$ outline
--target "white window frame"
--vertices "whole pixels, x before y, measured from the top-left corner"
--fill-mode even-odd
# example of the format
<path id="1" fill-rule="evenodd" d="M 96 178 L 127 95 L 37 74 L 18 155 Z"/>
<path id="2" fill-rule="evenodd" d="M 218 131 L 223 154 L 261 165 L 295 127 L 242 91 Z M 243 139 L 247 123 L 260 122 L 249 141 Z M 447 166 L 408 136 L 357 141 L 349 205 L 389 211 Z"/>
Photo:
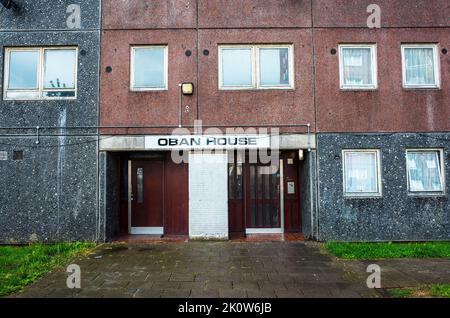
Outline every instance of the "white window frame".
<path id="1" fill-rule="evenodd" d="M 248 44 L 246 45 L 219 45 L 218 50 L 218 76 L 219 90 L 291 90 L 295 89 L 294 45 L 290 44 L 274 44 L 254 45 Z M 222 58 L 223 56 L 222 51 L 226 49 L 251 49 L 252 53 L 252 85 L 247 85 L 225 86 L 223 83 L 223 67 Z M 282 49 L 288 48 L 289 64 L 289 85 L 283 86 L 277 85 L 273 86 L 265 85 L 261 85 L 260 76 L 260 49 L 268 49 L 266 48 Z"/>
<path id="2" fill-rule="evenodd" d="M 157 91 L 168 91 L 168 45 L 141 45 L 137 46 L 132 45 L 130 49 L 130 90 L 134 92 Z M 134 82 L 135 78 L 135 53 L 136 49 L 149 49 L 152 48 L 164 48 L 164 80 L 165 84 L 164 87 L 136 87 Z"/>
<path id="3" fill-rule="evenodd" d="M 5 48 L 5 60 L 3 94 L 3 99 L 8 100 L 73 100 L 77 99 L 78 85 L 78 47 L 73 47 L 69 46 L 65 47 L 53 46 L 48 47 L 11 47 Z M 44 88 L 45 64 L 45 51 L 57 51 L 59 50 L 71 50 L 75 51 L 75 61 L 74 84 L 74 88 L 60 88 L 56 89 L 52 88 Z M 10 52 L 39 52 L 37 71 L 37 81 L 38 87 L 34 89 L 9 89 L 10 59 Z M 68 97 L 52 97 L 44 96 L 45 92 L 59 91 L 74 92 L 74 96 Z M 8 97 L 8 92 L 20 92 L 23 93 L 16 97 Z"/>
<path id="4" fill-rule="evenodd" d="M 440 196 L 445 195 L 446 191 L 445 165 L 444 162 L 444 150 L 440 148 L 414 148 L 410 149 L 407 149 L 405 153 L 406 165 L 407 187 L 408 194 L 414 196 Z M 426 153 L 433 152 L 437 152 L 439 155 L 440 175 L 442 190 L 438 191 L 428 190 L 413 191 L 410 187 L 410 173 L 408 157 L 408 153 L 419 153 L 422 152 Z"/>
<path id="5" fill-rule="evenodd" d="M 438 44 L 402 44 L 401 47 L 402 66 L 403 88 L 406 89 L 440 89 L 441 82 L 440 65 L 440 58 L 438 48 Z M 429 48 L 433 49 L 434 67 L 435 80 L 435 84 L 424 85 L 410 84 L 406 84 L 406 70 L 405 49 L 409 48 Z"/>
<path id="6" fill-rule="evenodd" d="M 381 151 L 378 149 L 342 149 L 343 171 L 343 189 L 344 197 L 349 198 L 382 198 L 382 172 L 381 155 Z M 376 167 L 377 177 L 376 175 L 377 192 L 347 192 L 346 181 L 346 175 L 347 171 L 346 164 L 346 153 L 366 153 L 375 154 L 376 158 Z"/>
<path id="7" fill-rule="evenodd" d="M 377 53 L 377 44 L 339 44 L 339 63 L 340 85 L 340 90 L 378 90 L 378 76 Z M 343 50 L 350 48 L 359 49 L 357 48 L 366 49 L 370 49 L 371 53 L 372 65 L 372 84 L 359 85 L 345 84 L 345 76 L 344 65 Z"/>

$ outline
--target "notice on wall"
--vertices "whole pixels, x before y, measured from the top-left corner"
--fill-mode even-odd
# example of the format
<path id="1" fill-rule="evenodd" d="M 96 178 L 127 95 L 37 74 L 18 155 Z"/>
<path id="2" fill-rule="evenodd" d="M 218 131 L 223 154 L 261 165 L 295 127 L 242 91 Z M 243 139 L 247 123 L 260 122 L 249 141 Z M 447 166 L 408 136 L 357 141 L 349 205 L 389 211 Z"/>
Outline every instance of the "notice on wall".
<path id="1" fill-rule="evenodd" d="M 287 190 L 288 194 L 295 194 L 295 182 L 288 182 L 287 185 Z"/>
<path id="2" fill-rule="evenodd" d="M 191 135 L 184 136 L 145 136 L 145 148 L 151 150 L 201 150 L 205 149 L 214 150 L 251 149 L 269 149 L 271 145 L 270 135 Z"/>
<path id="3" fill-rule="evenodd" d="M 0 151 L 0 161 L 3 161 L 8 160 L 8 153 L 5 151 Z"/>

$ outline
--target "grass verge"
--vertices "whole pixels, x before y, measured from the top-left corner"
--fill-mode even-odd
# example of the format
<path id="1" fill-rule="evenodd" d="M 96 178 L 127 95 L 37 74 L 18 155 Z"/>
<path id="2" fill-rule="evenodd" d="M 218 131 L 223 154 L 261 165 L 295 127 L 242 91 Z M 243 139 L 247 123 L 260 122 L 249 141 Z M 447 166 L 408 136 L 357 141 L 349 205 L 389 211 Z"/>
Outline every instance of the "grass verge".
<path id="1" fill-rule="evenodd" d="M 442 285 L 430 285 L 422 286 L 411 288 L 400 288 L 388 289 L 387 291 L 390 296 L 394 298 L 450 298 L 450 284 L 444 284 Z"/>
<path id="2" fill-rule="evenodd" d="M 92 243 L 61 243 L 53 245 L 36 244 L 24 246 L 0 246 L 0 297 L 6 296 L 19 291 L 24 287 L 34 282 L 49 272 L 57 267 L 65 265 L 69 260 L 78 255 L 86 253 L 95 245 Z"/>
<path id="3" fill-rule="evenodd" d="M 367 260 L 397 258 L 450 258 L 450 242 L 435 242 L 413 243 L 350 243 L 328 242 L 324 244 L 324 248 L 330 253 L 336 257 L 344 259 Z"/>

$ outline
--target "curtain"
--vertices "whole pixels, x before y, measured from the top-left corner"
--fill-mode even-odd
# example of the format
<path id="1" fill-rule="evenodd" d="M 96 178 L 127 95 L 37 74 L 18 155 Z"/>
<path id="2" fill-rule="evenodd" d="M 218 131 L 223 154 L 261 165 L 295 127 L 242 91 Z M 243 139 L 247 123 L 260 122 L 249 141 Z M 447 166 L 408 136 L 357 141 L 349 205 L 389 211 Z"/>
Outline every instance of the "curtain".
<path id="1" fill-rule="evenodd" d="M 377 170 L 377 159 L 375 153 L 346 153 L 345 158 L 345 170 L 346 174 L 345 179 L 345 191 L 348 193 L 378 193 Z"/>
<path id="2" fill-rule="evenodd" d="M 405 48 L 405 54 L 406 80 L 406 84 L 411 85 L 435 85 L 434 60 L 434 53 L 432 48 Z"/>
<path id="3" fill-rule="evenodd" d="M 344 82 L 345 85 L 372 85 L 373 83 L 372 56 L 370 48 L 344 48 L 343 51 Z"/>
<path id="4" fill-rule="evenodd" d="M 436 152 L 408 152 L 407 156 L 409 185 L 410 191 L 414 192 L 427 191 L 433 191 L 435 192 L 443 190 L 442 179 L 442 174 L 439 156 L 439 152 L 435 151 Z"/>

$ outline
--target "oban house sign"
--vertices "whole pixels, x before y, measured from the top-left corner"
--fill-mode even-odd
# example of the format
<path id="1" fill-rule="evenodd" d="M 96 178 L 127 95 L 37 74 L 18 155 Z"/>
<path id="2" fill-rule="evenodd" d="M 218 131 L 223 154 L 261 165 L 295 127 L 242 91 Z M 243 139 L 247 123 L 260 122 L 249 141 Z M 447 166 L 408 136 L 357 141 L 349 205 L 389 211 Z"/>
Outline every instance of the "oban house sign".
<path id="1" fill-rule="evenodd" d="M 214 149 L 268 149 L 271 145 L 271 140 L 270 135 L 191 135 L 193 136 L 186 135 L 184 136 L 145 136 L 145 148 L 155 150 L 166 150 L 181 149 L 179 150 Z"/>

